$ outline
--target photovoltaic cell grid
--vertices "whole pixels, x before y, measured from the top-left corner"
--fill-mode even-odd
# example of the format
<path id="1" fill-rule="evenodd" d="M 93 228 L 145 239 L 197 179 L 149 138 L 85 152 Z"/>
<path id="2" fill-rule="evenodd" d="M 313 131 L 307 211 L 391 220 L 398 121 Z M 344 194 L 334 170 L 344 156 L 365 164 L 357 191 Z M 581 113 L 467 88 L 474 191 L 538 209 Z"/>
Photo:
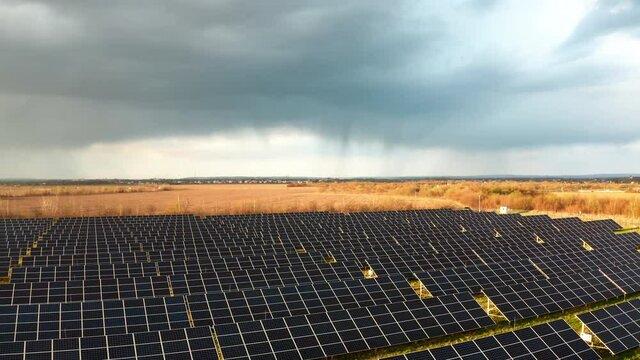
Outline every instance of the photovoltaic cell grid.
<path id="1" fill-rule="evenodd" d="M 44 252 L 47 248 L 37 248 L 31 251 L 31 256 L 23 258 L 21 267 L 70 266 L 74 265 L 79 266 L 90 264 L 110 264 L 178 262 L 185 261 L 191 264 L 198 264 L 198 271 L 228 271 L 242 269 L 248 269 L 295 266 L 326 262 L 320 253 L 313 254 L 307 253 L 264 254 L 259 256 L 230 257 L 216 257 L 212 254 L 199 254 L 196 249 L 177 249 L 146 251 L 132 251 L 118 252 L 67 254 L 61 255 L 55 254 L 37 255 L 36 252 Z"/>
<path id="2" fill-rule="evenodd" d="M 577 360 L 593 360 L 600 359 L 599 355 L 587 345 L 569 325 L 563 319 L 552 322 L 494 336 L 444 347 L 387 358 L 387 360 L 454 360 L 458 359 L 479 360 L 534 359 L 546 360 L 550 359 Z"/>
<path id="3" fill-rule="evenodd" d="M 7 343 L 2 345 L 2 360 L 11 360 L 49 359 L 58 360 L 74 360 L 89 359 L 93 360 L 112 359 L 138 359 L 142 360 L 155 359 L 187 359 L 191 360 L 218 359 L 213 335 L 210 327 L 196 327 L 184 329 L 136 333 L 132 334 L 100 336 L 66 339 Z"/>
<path id="4" fill-rule="evenodd" d="M 0 220 L 0 265 L 10 261 L 14 266 L 10 284 L 0 284 L 0 346 L 13 358 L 52 358 L 51 353 L 68 345 L 68 359 L 83 353 L 83 358 L 129 358 L 132 350 L 139 358 L 188 358 L 180 333 L 204 329 L 236 327 L 241 340 L 245 338 L 244 330 L 281 340 L 267 354 L 319 356 L 372 349 L 421 338 L 432 338 L 493 323 L 480 308 L 473 311 L 478 317 L 465 320 L 471 312 L 452 304 L 444 312 L 436 303 L 450 300 L 451 295 L 420 301 L 404 279 L 420 274 L 434 296 L 516 284 L 530 284 L 541 275 L 534 263 L 547 270 L 553 278 L 581 271 L 581 267 L 596 267 L 627 291 L 640 283 L 638 271 L 632 267 L 639 259 L 634 250 L 640 242 L 638 234 L 612 235 L 612 230 L 621 228 L 614 222 L 583 222 L 578 219 L 552 219 L 546 216 L 503 215 L 447 210 L 427 210 L 344 214 L 314 213 L 197 217 L 192 215 L 10 220 Z M 307 325 L 324 324 L 324 328 L 310 328 L 318 343 L 292 344 L 278 331 L 283 320 L 291 336 L 296 319 L 305 319 Z M 241 343 L 246 355 L 265 347 L 248 336 L 249 343 Z M 596 251 L 586 252 L 577 238 L 593 244 Z M 362 279 L 370 266 L 378 279 Z M 155 349 L 147 357 L 139 343 Z M 354 331 L 356 320 L 367 330 Z M 474 299 L 461 302 L 478 308 Z M 607 297 L 604 287 L 597 287 L 599 294 Z M 575 288 L 575 296 L 589 300 Z M 179 337 L 174 347 L 171 336 Z M 366 326 L 368 319 L 377 325 Z M 535 242 L 541 236 L 545 244 Z M 337 263 L 325 263 L 332 257 Z M 214 349 L 209 343 L 203 350 Z M 261 331 L 252 330 L 259 323 Z"/>
<path id="5" fill-rule="evenodd" d="M 225 246 L 223 248 L 207 247 L 207 252 L 221 250 L 231 245 L 259 244 L 261 239 L 273 245 L 275 239 L 280 240 L 283 245 L 300 241 L 311 248 L 320 245 L 320 249 L 326 249 L 327 244 L 325 240 L 343 239 L 339 243 L 359 241 L 361 245 L 368 246 L 398 229 L 398 217 L 407 221 L 412 216 L 407 212 L 399 212 L 395 214 L 387 213 L 368 215 L 357 215 L 341 216 L 333 214 L 320 214 L 321 220 L 333 219 L 328 224 L 335 223 L 342 226 L 324 226 L 313 223 L 314 218 L 309 215 L 311 222 L 301 222 L 294 215 L 288 220 L 286 216 L 276 217 L 256 217 L 256 219 L 267 219 L 273 228 L 263 228 L 264 224 L 259 221 L 252 221 L 245 225 L 232 226 L 222 231 L 218 231 L 205 222 L 194 217 L 183 216 L 179 227 L 172 227 L 159 233 L 153 231 L 153 226 L 145 226 L 142 231 L 134 229 L 140 221 L 135 218 L 122 218 L 135 223 L 129 224 L 119 231 L 114 231 L 106 237 L 101 235 L 101 231 L 108 233 L 109 227 L 118 225 L 119 221 L 109 220 L 106 230 L 105 223 L 83 236 L 91 239 L 96 237 L 100 241 L 114 241 L 125 242 L 132 238 L 138 241 L 147 241 L 144 239 L 180 241 L 176 234 L 184 232 L 200 246 L 214 243 Z M 434 225 L 430 229 L 425 228 L 426 221 L 421 219 L 402 229 L 403 233 L 419 236 L 429 229 L 436 239 L 446 237 L 450 243 L 456 234 L 462 240 L 461 245 L 471 246 L 470 241 L 483 234 L 469 225 L 475 225 L 475 219 L 487 216 L 470 213 L 466 214 L 442 213 L 446 215 L 436 221 L 436 226 L 433 219 L 428 222 Z M 50 244 L 51 238 L 67 239 L 67 245 L 86 245 L 87 241 L 80 236 L 70 239 L 64 237 L 74 233 L 74 226 L 70 231 L 57 235 L 61 231 L 54 231 L 64 223 L 77 221 L 82 223 L 83 219 L 60 221 L 52 231 L 45 236 L 44 245 Z M 458 221 L 467 225 L 466 235 L 460 235 L 461 225 L 453 223 Z M 217 253 L 216 256 L 238 256 L 242 253 Z M 230 223 L 237 223 L 240 217 L 231 218 Z M 204 236 L 214 241 L 203 242 Z M 154 222 L 163 218 L 151 218 Z M 340 232 L 330 230 L 340 228 Z M 428 215 L 439 216 L 433 212 Z M 424 217 L 424 212 L 417 215 Z M 208 218 L 213 223 L 214 218 Z M 127 227 L 134 226 L 133 230 Z M 247 250 L 237 249 L 242 252 Z M 281 219 L 287 219 L 286 223 Z M 525 219 L 519 219 L 526 223 Z M 275 219 L 279 220 L 271 223 Z"/>
<path id="6" fill-rule="evenodd" d="M 543 274 L 531 263 L 525 260 L 513 261 L 513 262 L 457 268 L 421 273 L 416 274 L 417 278 L 421 280 L 426 287 L 433 296 L 456 293 L 466 291 L 476 293 L 489 286 L 502 286 L 544 279 Z"/>
<path id="7" fill-rule="evenodd" d="M 288 271 L 284 277 L 282 271 L 273 274 L 262 271 L 255 273 L 250 273 L 251 279 L 246 273 L 242 273 L 236 278 L 229 276 L 222 278 L 216 277 L 219 273 L 127 278 L 128 277 L 113 279 L 109 278 L 80 281 L 70 281 L 0 284 L 0 304 L 11 305 L 62 302 L 70 302 L 137 298 L 167 296 L 171 294 L 180 295 L 211 293 L 239 291 L 241 287 L 251 291 L 252 286 L 262 289 L 312 284 L 333 283 L 343 281 L 358 281 L 363 279 L 363 273 L 355 266 L 345 272 L 339 272 L 342 266 L 337 266 L 325 272 L 302 269 L 298 271 Z M 380 281 L 399 279 L 398 276 L 380 277 Z M 222 281 L 236 279 L 236 284 Z M 348 280 L 341 280 L 344 276 Z"/>
<path id="8" fill-rule="evenodd" d="M 216 326 L 214 328 L 221 346 L 223 357 L 228 360 L 273 357 L 285 359 L 316 359 L 386 347 L 458 333 L 491 325 L 493 322 L 475 301 L 472 295 L 465 293 L 421 300 L 311 315 Z"/>
<path id="9" fill-rule="evenodd" d="M 168 277 L 143 277 L 141 278 L 129 278 L 75 281 L 44 282 L 0 284 L 0 304 L 5 305 L 33 304 L 42 303 L 60 303 L 102 300 L 107 300 L 166 296 L 170 295 Z M 188 294 L 189 289 L 180 286 L 181 281 L 177 280 L 173 288 L 176 295 Z M 194 288 L 200 287 L 199 292 L 205 291 L 202 278 L 193 280 Z M 219 283 L 215 282 L 211 288 L 216 291 L 220 290 Z"/>
<path id="10" fill-rule="evenodd" d="M 412 256 L 389 256 L 382 258 L 374 258 L 368 260 L 369 264 L 376 270 L 377 275 L 406 274 L 410 274 L 416 272 L 421 272 L 433 270 L 462 267 L 482 264 L 482 260 L 476 254 L 471 251 L 448 252 L 429 254 L 416 254 Z"/>
<path id="11" fill-rule="evenodd" d="M 626 264 L 624 265 L 614 266 L 608 267 L 602 270 L 601 271 L 614 281 L 618 285 L 627 293 L 634 293 L 640 291 L 640 264 Z"/>
<path id="12" fill-rule="evenodd" d="M 259 269 L 207 272 L 191 274 L 175 274 L 170 277 L 176 277 L 193 275 L 209 285 L 218 287 L 218 291 L 228 291 L 303 284 L 307 283 L 335 281 L 362 278 L 362 273 L 358 265 L 354 263 L 344 263 L 324 264 L 308 264 L 304 266 L 263 268 Z M 93 280 L 132 277 L 138 278 L 156 275 L 159 271 L 157 265 L 152 263 L 144 264 L 135 263 L 142 266 L 142 273 L 133 272 L 133 267 L 127 266 L 121 267 L 122 272 L 116 272 L 113 264 L 108 265 L 106 269 L 98 266 L 64 267 L 44 268 L 40 267 L 24 269 L 31 269 L 23 272 L 16 271 L 16 277 L 12 276 L 12 283 L 27 283 L 63 281 Z M 138 265 L 137 270 L 141 270 Z M 135 274 L 139 276 L 129 276 Z"/>
<path id="13" fill-rule="evenodd" d="M 318 283 L 291 287 L 273 288 L 238 292 L 216 293 L 188 297 L 191 310 L 195 323 L 213 320 L 207 324 L 221 324 L 320 313 L 407 301 L 418 299 L 417 295 L 406 280 L 400 277 L 386 277 L 388 278 L 351 280 L 340 282 Z M 196 312 L 196 306 L 202 309 Z M 198 297 L 205 301 L 198 301 Z"/>
<path id="14" fill-rule="evenodd" d="M 506 318 L 510 321 L 530 318 L 570 309 L 580 306 L 618 297 L 625 294 L 599 271 L 578 273 L 568 276 L 526 283 L 482 289 L 483 291 Z"/>
<path id="15" fill-rule="evenodd" d="M 613 354 L 617 354 L 640 346 L 640 298 L 630 301 L 590 312 L 577 315 L 580 320 L 592 333 L 596 335 Z"/>
<path id="16" fill-rule="evenodd" d="M 0 260 L 0 278 L 7 277 L 9 276 L 9 270 L 12 260 L 10 257 L 1 257 Z"/>
<path id="17" fill-rule="evenodd" d="M 257 256 L 231 257 L 227 259 L 221 258 L 211 258 L 204 255 L 199 257 L 181 254 L 163 259 L 161 255 L 148 253 L 120 253 L 116 256 L 110 257 L 106 256 L 101 260 L 92 260 L 85 256 L 74 259 L 74 255 L 68 255 L 70 261 L 62 261 L 60 256 L 43 256 L 47 259 L 55 258 L 55 264 L 45 263 L 33 264 L 34 256 L 23 258 L 21 267 L 16 269 L 12 277 L 14 282 L 23 281 L 34 281 L 77 280 L 86 278 L 90 276 L 103 278 L 117 276 L 142 276 L 183 274 L 205 272 L 218 272 L 242 270 L 254 270 L 272 268 L 326 265 L 325 255 L 317 254 L 272 254 Z M 51 274 L 56 272 L 58 273 L 53 279 Z M 83 261 L 74 261 L 80 259 Z"/>
<path id="18" fill-rule="evenodd" d="M 634 250 L 620 251 L 609 251 L 609 249 L 599 249 L 583 253 L 570 253 L 548 256 L 532 260 L 546 275 L 553 277 L 559 277 L 583 270 L 607 269 L 612 266 L 617 265 L 636 264 L 640 263 L 640 254 Z"/>
<path id="19" fill-rule="evenodd" d="M 7 306 L 0 306 L 0 316 L 2 320 L 0 327 L 0 341 L 5 342 L 55 339 L 154 331 L 155 330 L 180 329 L 190 327 L 187 305 L 184 297 L 165 297 L 116 301 L 74 303 Z"/>
<path id="20" fill-rule="evenodd" d="M 0 306 L 0 342 L 22 341 L 130 333 L 190 327 L 189 313 L 194 326 L 205 326 L 318 313 L 419 299 L 407 281 L 398 277 L 354 280 L 343 282 L 321 283 L 300 286 L 247 291 L 170 297 L 62 303 L 51 303 L 36 305 Z"/>

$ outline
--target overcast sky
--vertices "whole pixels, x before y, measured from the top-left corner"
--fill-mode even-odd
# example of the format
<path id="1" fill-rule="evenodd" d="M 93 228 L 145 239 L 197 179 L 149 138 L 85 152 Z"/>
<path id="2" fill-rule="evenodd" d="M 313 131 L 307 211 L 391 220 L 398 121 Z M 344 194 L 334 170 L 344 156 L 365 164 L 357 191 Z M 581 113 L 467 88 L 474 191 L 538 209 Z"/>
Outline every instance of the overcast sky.
<path id="1" fill-rule="evenodd" d="M 26 1 L 0 0 L 0 177 L 64 178 L 225 176 L 242 175 L 339 176 L 384 176 L 431 175 L 640 173 L 640 1 L 561 0 L 353 1 L 247 0 L 123 1 L 86 0 Z"/>

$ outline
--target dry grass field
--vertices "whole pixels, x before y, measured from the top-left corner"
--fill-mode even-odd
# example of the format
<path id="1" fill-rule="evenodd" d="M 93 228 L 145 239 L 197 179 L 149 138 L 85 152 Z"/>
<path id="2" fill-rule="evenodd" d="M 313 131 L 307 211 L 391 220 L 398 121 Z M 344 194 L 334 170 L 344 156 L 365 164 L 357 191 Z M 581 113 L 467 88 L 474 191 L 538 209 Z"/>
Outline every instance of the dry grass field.
<path id="1" fill-rule="evenodd" d="M 336 192 L 378 194 L 392 194 L 400 196 L 412 196 L 419 198 L 450 200 L 475 209 L 479 208 L 484 211 L 495 211 L 501 206 L 508 206 L 514 211 L 526 214 L 548 214 L 552 216 L 578 216 L 586 220 L 608 218 L 613 218 L 622 225 L 628 227 L 636 227 L 640 225 L 640 185 L 632 184 L 597 182 L 508 181 L 426 181 L 422 182 L 389 183 L 356 182 L 321 184 L 323 191 Z"/>
<path id="2" fill-rule="evenodd" d="M 139 185 L 67 185 L 49 186 L 31 185 L 27 186 L 11 185 L 0 185 L 0 199 L 5 198 L 29 197 L 40 196 L 55 196 L 78 195 L 109 194 L 114 194 L 167 191 L 170 187 L 163 184 L 141 184 Z"/>
<path id="3" fill-rule="evenodd" d="M 128 191 L 111 191 L 107 188 L 99 189 L 90 189 L 86 187 L 63 186 L 54 191 L 28 186 L 0 188 L 0 217 L 54 217 L 77 216 L 134 215 L 187 213 L 204 214 L 231 214 L 309 211 L 367 211 L 391 209 L 419 209 L 447 207 L 452 208 L 461 208 L 463 204 L 443 199 L 416 198 L 391 194 L 367 194 L 328 192 L 312 186 L 296 187 L 289 187 L 285 185 L 249 184 L 229 185 L 179 185 L 146 187 L 141 189 L 133 188 Z"/>
<path id="4" fill-rule="evenodd" d="M 219 185 L 167 185 L 149 184 L 126 186 L 121 185 L 41 186 L 0 186 L 0 217 L 46 217 L 169 214 L 183 213 L 212 214 L 268 213 L 302 211 L 363 211 L 407 209 L 480 207 L 483 211 L 492 211 L 503 205 L 526 214 L 536 214 L 545 213 L 554 216 L 579 216 L 585 219 L 613 218 L 626 227 L 640 226 L 640 186 L 633 184 L 621 184 L 590 182 L 580 182 L 452 181 L 425 181 L 421 182 L 349 182 L 312 184 L 308 186 L 294 187 L 283 185 L 249 184 Z"/>

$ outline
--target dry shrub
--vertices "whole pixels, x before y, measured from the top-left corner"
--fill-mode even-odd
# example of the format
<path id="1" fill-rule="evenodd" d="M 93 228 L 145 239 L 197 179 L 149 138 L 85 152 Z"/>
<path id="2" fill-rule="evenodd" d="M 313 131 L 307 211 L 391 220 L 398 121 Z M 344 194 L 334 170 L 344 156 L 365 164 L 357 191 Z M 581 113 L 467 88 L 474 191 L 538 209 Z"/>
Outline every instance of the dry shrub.
<path id="1" fill-rule="evenodd" d="M 583 214 L 622 215 L 634 218 L 640 216 L 640 204 L 638 200 L 639 185 L 633 184 L 620 184 L 593 182 L 509 181 L 424 181 L 419 182 L 384 183 L 374 182 L 359 183 L 351 182 L 320 184 L 322 191 L 338 193 L 358 193 L 383 194 L 446 199 L 458 202 L 473 208 L 477 208 L 479 199 L 482 210 L 492 210 L 504 205 L 517 210 L 531 210 Z M 588 193 L 598 191 L 626 192 L 630 196 L 608 197 L 601 197 Z M 396 204 L 388 206 L 393 209 Z"/>

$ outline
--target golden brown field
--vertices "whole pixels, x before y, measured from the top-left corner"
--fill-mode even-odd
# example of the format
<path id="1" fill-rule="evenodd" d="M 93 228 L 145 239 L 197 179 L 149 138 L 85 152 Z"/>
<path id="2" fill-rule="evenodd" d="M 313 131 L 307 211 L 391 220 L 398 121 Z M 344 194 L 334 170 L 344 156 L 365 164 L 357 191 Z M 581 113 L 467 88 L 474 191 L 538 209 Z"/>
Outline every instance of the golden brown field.
<path id="1" fill-rule="evenodd" d="M 393 209 L 418 209 L 447 207 L 460 208 L 462 204 L 443 199 L 415 198 L 391 194 L 366 194 L 326 192 L 315 186 L 289 187 L 285 185 L 250 184 L 224 185 L 180 185 L 162 186 L 162 190 L 117 192 L 83 188 L 77 192 L 72 185 L 69 189 L 60 189 L 53 195 L 30 195 L 34 193 L 48 193 L 47 191 L 34 189 L 30 186 L 12 187 L 12 191 L 8 191 L 6 186 L 0 189 L 0 217 L 50 217 L 160 214 L 192 213 L 199 214 L 230 214 L 311 211 L 359 211 Z"/>
<path id="2" fill-rule="evenodd" d="M 586 219 L 592 219 L 612 217 L 623 225 L 630 227 L 640 225 L 640 186 L 633 184 L 623 184 L 583 182 L 453 181 L 424 181 L 420 182 L 348 182 L 312 184 L 308 186 L 294 187 L 283 185 L 249 184 L 219 185 L 166 185 L 150 184 L 126 186 L 119 185 L 45 186 L 0 186 L 0 217 L 51 217 L 193 213 L 198 214 L 229 214 L 310 211 L 360 211 L 439 208 L 462 208 L 466 206 L 477 209 L 479 204 L 482 211 L 496 211 L 500 205 L 508 206 L 515 211 L 531 214 L 547 213 L 553 216 L 580 216 Z"/>
<path id="3" fill-rule="evenodd" d="M 170 186 L 163 184 L 141 184 L 137 185 L 59 185 L 55 186 L 37 185 L 22 186 L 18 185 L 0 185 L 0 199 L 5 198 L 23 197 L 44 196 L 84 195 L 99 194 L 150 192 L 165 191 L 170 189 Z"/>
<path id="4" fill-rule="evenodd" d="M 640 225 L 640 184 L 630 184 L 591 182 L 511 181 L 425 181 L 423 182 L 389 183 L 371 182 L 354 182 L 321 184 L 323 191 L 336 192 L 377 194 L 390 194 L 420 198 L 451 200 L 472 208 L 487 211 L 495 211 L 501 206 L 507 206 L 515 211 L 530 214 L 548 214 L 552 216 L 579 216 L 586 220 L 592 219 L 613 218 L 623 226 L 632 227 Z"/>

